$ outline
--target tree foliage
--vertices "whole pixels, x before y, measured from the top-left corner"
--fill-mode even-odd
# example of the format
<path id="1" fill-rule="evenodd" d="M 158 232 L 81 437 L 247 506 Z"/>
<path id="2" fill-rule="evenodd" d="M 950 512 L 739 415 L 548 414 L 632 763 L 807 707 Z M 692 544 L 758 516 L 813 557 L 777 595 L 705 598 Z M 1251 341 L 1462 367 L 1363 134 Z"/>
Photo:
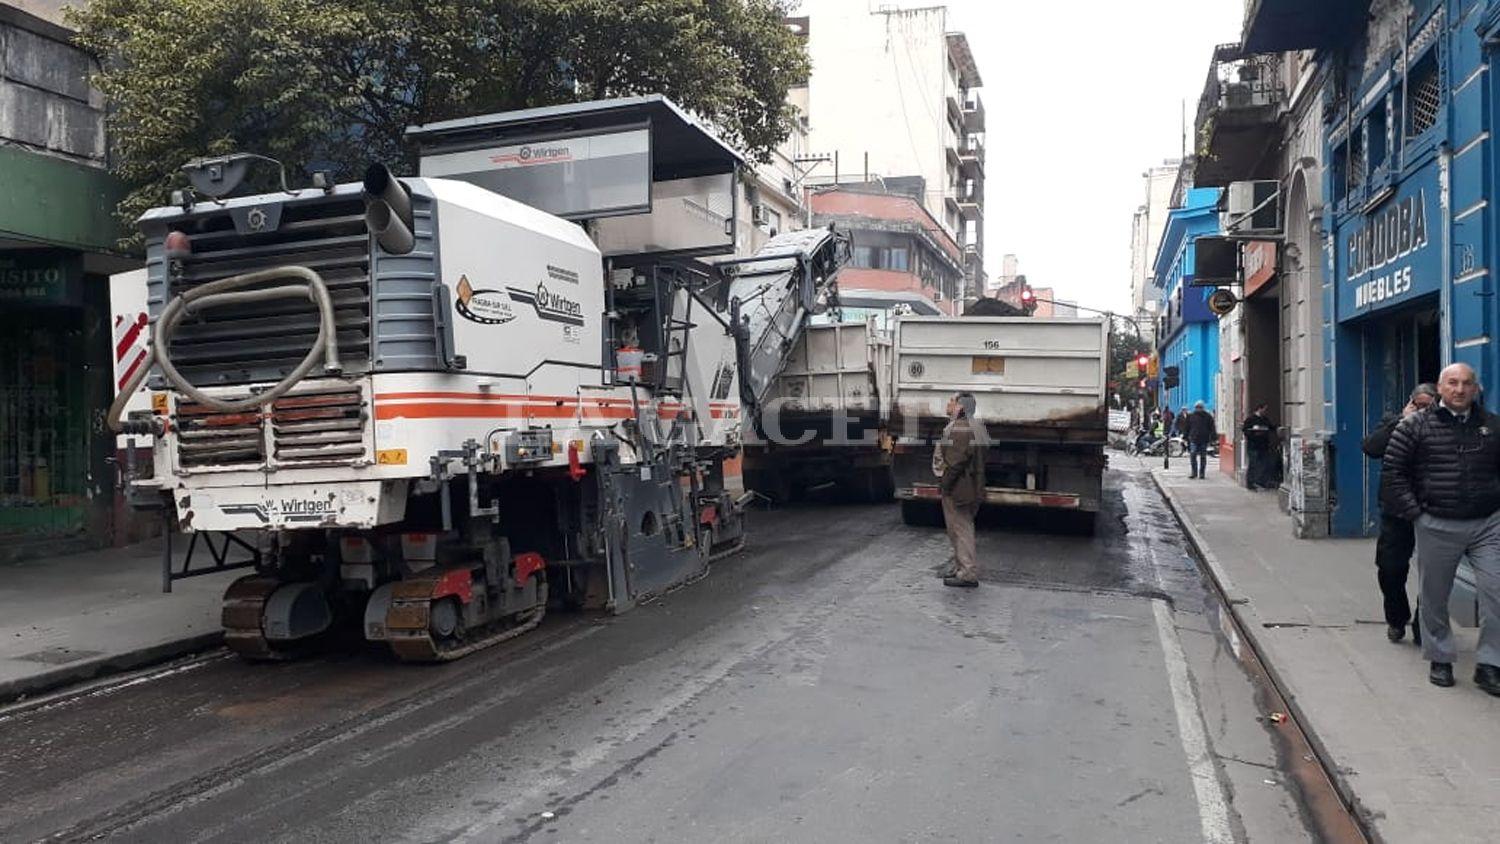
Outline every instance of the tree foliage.
<path id="1" fill-rule="evenodd" d="M 183 182 L 177 169 L 191 157 L 235 151 L 257 152 L 283 161 L 292 173 L 324 168 L 347 180 L 374 159 L 411 168 L 413 155 L 401 136 L 406 126 L 461 116 L 634 94 L 662 93 L 713 124 L 726 141 L 763 160 L 789 132 L 793 116 L 785 103 L 785 90 L 806 77 L 809 66 L 801 40 L 782 24 L 789 0 L 464 0 L 449 3 L 406 0 L 96 0 L 70 14 L 81 44 L 100 56 L 104 68 L 95 82 L 109 101 L 115 170 L 131 190 L 120 211 L 131 220 Z"/>

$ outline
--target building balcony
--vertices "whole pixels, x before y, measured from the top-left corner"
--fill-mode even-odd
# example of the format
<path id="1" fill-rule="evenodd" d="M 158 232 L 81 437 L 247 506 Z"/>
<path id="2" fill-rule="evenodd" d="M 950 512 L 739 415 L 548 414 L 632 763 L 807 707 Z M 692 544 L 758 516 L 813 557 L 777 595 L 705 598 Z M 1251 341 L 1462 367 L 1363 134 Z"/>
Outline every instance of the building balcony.
<path id="1" fill-rule="evenodd" d="M 961 140 L 958 152 L 960 171 L 970 175 L 983 175 L 983 170 L 985 153 L 983 141 L 977 136 L 970 135 Z"/>
<path id="2" fill-rule="evenodd" d="M 1199 105 L 1196 122 L 1197 154 L 1195 185 L 1201 187 L 1222 187 L 1230 182 L 1258 178 L 1275 178 L 1276 161 L 1272 153 L 1284 99 L 1281 83 L 1281 58 L 1280 54 L 1246 55 L 1236 43 L 1217 47 Z"/>
<path id="3" fill-rule="evenodd" d="M 972 185 L 960 189 L 957 198 L 958 211 L 964 219 L 975 220 L 982 219 L 983 211 L 983 189 L 977 185 Z"/>
<path id="4" fill-rule="evenodd" d="M 965 273 L 971 276 L 978 272 L 982 271 L 983 257 L 982 253 L 977 243 L 971 243 L 963 246 L 963 265 Z"/>
<path id="5" fill-rule="evenodd" d="M 1370 4 L 1369 0 L 1318 0 L 1312 3 L 1305 0 L 1251 0 L 1247 5 L 1244 28 L 1244 49 L 1250 53 L 1268 53 L 1332 47 L 1365 33 L 1365 14 Z"/>
<path id="6" fill-rule="evenodd" d="M 981 99 L 977 93 L 971 92 L 963 107 L 963 128 L 966 133 L 983 133 L 985 129 L 985 110 Z"/>
<path id="7" fill-rule="evenodd" d="M 950 122 L 955 126 L 962 126 L 964 117 L 963 103 L 961 99 L 961 92 L 954 90 L 950 90 L 946 96 L 946 105 Z"/>

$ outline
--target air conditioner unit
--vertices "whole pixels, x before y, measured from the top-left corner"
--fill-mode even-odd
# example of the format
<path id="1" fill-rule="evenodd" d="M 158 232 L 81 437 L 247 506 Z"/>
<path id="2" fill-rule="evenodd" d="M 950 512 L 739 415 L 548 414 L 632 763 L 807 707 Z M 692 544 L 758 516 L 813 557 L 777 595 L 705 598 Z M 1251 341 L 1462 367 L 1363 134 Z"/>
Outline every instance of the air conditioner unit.
<path id="1" fill-rule="evenodd" d="M 752 223 L 755 225 L 764 225 L 768 223 L 769 219 L 769 215 L 764 205 L 757 205 L 752 206 Z"/>
<path id="2" fill-rule="evenodd" d="M 1276 236 L 1282 234 L 1280 182 L 1272 180 L 1232 182 L 1226 189 L 1220 215 L 1221 230 L 1228 236 L 1253 237 Z"/>

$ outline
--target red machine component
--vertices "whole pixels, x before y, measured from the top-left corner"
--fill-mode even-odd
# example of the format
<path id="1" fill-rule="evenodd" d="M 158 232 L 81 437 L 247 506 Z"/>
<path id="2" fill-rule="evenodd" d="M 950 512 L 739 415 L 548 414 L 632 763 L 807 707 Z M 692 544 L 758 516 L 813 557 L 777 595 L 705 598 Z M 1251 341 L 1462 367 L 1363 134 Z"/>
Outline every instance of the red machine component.
<path id="1" fill-rule="evenodd" d="M 568 475 L 575 482 L 580 481 L 586 474 L 586 469 L 582 466 L 577 441 L 570 441 L 567 448 L 568 466 Z"/>
<path id="2" fill-rule="evenodd" d="M 544 558 L 537 552 L 524 552 L 514 557 L 516 583 L 522 584 L 536 572 L 544 570 L 546 565 Z"/>
<path id="3" fill-rule="evenodd" d="M 442 597 L 457 596 L 462 603 L 467 604 L 472 600 L 473 584 L 472 573 L 467 569 L 454 569 L 444 573 L 438 580 L 430 595 L 430 600 L 436 600 Z"/>

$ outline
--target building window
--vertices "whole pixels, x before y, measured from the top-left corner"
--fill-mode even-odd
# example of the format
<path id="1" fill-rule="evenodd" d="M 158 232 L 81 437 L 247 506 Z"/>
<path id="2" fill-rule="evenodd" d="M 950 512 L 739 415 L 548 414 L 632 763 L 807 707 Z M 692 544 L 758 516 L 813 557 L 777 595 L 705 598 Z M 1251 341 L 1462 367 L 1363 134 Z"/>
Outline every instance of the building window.
<path id="1" fill-rule="evenodd" d="M 1347 171 L 1346 179 L 1349 192 L 1356 193 L 1364 183 L 1364 179 L 1366 172 L 1366 160 L 1364 142 L 1364 125 L 1352 130 L 1348 144 Z"/>
<path id="2" fill-rule="evenodd" d="M 1406 134 L 1409 138 L 1421 135 L 1437 123 L 1439 110 L 1442 103 L 1440 71 L 1437 60 L 1437 49 L 1430 50 L 1414 64 L 1407 78 L 1408 104 Z"/>
<path id="3" fill-rule="evenodd" d="M 855 246 L 853 250 L 850 265 L 855 268 L 876 269 L 906 272 L 911 272 L 911 254 L 908 247 L 899 247 Z"/>
<path id="4" fill-rule="evenodd" d="M 1385 102 L 1381 101 L 1369 114 L 1365 122 L 1366 146 L 1369 152 L 1369 169 L 1372 174 L 1377 173 L 1386 165 L 1388 154 L 1388 124 Z"/>
<path id="5" fill-rule="evenodd" d="M 1331 170 L 1332 192 L 1334 203 L 1341 203 L 1348 193 L 1348 152 L 1346 144 L 1340 144 L 1333 150 Z"/>
<path id="6" fill-rule="evenodd" d="M 765 231 L 774 235 L 782 230 L 782 215 L 777 211 L 767 206 L 761 206 L 761 219 L 760 228 Z"/>

